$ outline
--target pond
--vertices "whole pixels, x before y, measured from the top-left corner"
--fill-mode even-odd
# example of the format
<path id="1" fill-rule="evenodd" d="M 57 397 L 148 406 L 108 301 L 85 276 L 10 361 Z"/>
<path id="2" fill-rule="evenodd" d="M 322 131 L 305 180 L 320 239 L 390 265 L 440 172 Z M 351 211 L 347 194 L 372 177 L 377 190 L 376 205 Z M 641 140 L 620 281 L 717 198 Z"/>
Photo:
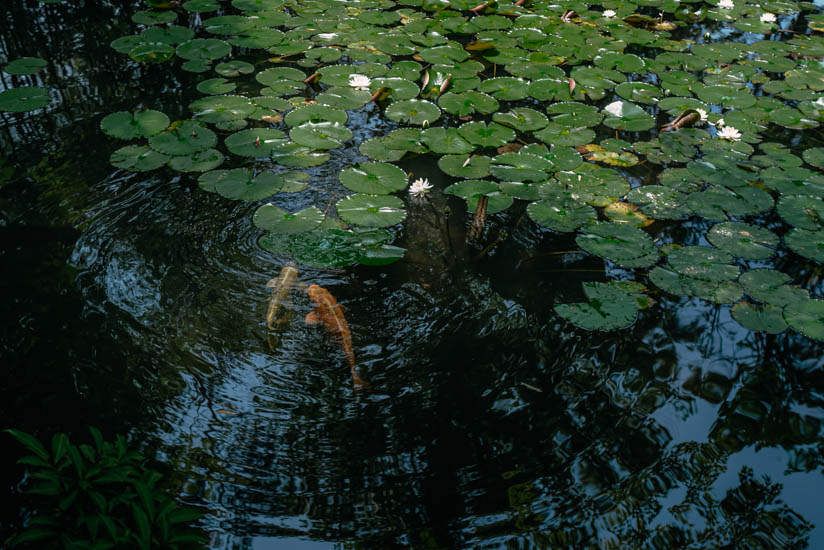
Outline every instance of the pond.
<path id="1" fill-rule="evenodd" d="M 215 0 L 163 1 L 8 0 L 0 13 L 0 256 L 3 266 L 1 424 L 47 438 L 60 431 L 87 442 L 87 425 L 123 435 L 164 473 L 169 494 L 204 513 L 198 522 L 213 549 L 824 548 L 823 492 L 824 242 L 824 19 L 821 2 L 610 0 L 599 2 L 392 0 Z M 4 435 L 5 508 L 0 533 L 5 540 L 30 520 L 17 444 Z M 293 285 L 276 286 L 287 265 L 298 271 Z M 284 298 L 267 321 L 271 301 L 280 289 Z"/>

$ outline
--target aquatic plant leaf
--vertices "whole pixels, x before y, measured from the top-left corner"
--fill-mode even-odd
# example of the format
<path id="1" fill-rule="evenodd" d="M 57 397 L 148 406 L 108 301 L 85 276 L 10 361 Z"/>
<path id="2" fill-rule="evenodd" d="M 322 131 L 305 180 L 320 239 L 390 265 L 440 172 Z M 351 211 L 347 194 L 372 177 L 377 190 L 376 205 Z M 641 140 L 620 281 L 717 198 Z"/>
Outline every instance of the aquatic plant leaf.
<path id="1" fill-rule="evenodd" d="M 824 300 L 814 299 L 796 301 L 789 304 L 784 308 L 784 319 L 790 327 L 806 336 L 820 341 L 824 340 Z"/>
<path id="2" fill-rule="evenodd" d="M 655 120 L 642 108 L 632 103 L 624 101 L 617 101 L 608 105 L 604 108 L 605 118 L 602 123 L 611 128 L 629 131 L 643 131 L 655 127 Z"/>
<path id="3" fill-rule="evenodd" d="M 640 207 L 641 211 L 650 216 L 657 219 L 669 219 L 676 220 L 686 218 L 692 213 L 685 203 L 687 196 L 675 189 L 661 185 L 647 185 L 632 189 L 626 196 L 627 201 Z"/>
<path id="4" fill-rule="evenodd" d="M 406 154 L 405 150 L 392 149 L 388 145 L 386 137 L 380 137 L 367 140 L 361 143 L 358 150 L 363 155 L 372 160 L 377 161 L 394 162 L 399 160 Z"/>
<path id="5" fill-rule="evenodd" d="M 663 94 L 660 88 L 641 82 L 625 82 L 615 87 L 616 94 L 625 99 L 636 103 L 649 104 L 656 104 Z"/>
<path id="6" fill-rule="evenodd" d="M 678 295 L 699 297 L 717 303 L 733 303 L 739 301 L 743 295 L 740 285 L 733 281 L 722 281 L 718 282 L 694 278 L 659 266 L 652 269 L 649 274 L 650 280 L 658 287 L 672 294 Z"/>
<path id="7" fill-rule="evenodd" d="M 818 168 L 824 168 L 824 147 L 817 147 L 805 150 L 802 155 L 805 162 L 809 164 Z"/>
<path id="8" fill-rule="evenodd" d="M 374 93 L 381 89 L 387 90 L 393 101 L 410 100 L 418 96 L 420 92 L 419 87 L 413 82 L 404 78 L 394 77 L 389 77 L 385 78 L 376 78 L 371 81 L 370 87 L 370 91 Z"/>
<path id="9" fill-rule="evenodd" d="M 626 202 L 614 202 L 604 208 L 603 212 L 606 218 L 612 222 L 619 223 L 626 223 L 641 228 L 651 225 L 655 221 L 643 213 L 639 211 L 638 207 L 633 204 Z"/>
<path id="10" fill-rule="evenodd" d="M 637 267 L 649 267 L 657 261 L 658 255 L 651 237 L 639 228 L 627 224 L 606 222 L 596 222 L 586 226 L 576 238 L 577 244 L 583 249 L 591 254 L 605 258 L 619 265 L 632 268 Z"/>
<path id="11" fill-rule="evenodd" d="M 155 42 L 157 43 L 140 43 L 128 52 L 130 57 L 137 62 L 146 63 L 159 63 L 166 62 L 174 56 L 176 50 L 167 43 Z"/>
<path id="12" fill-rule="evenodd" d="M 0 111 L 19 112 L 29 111 L 39 109 L 46 106 L 50 100 L 48 91 L 44 88 L 33 86 L 23 87 L 13 88 L 0 92 Z"/>
<path id="13" fill-rule="evenodd" d="M 497 111 L 499 107 L 499 102 L 493 97 L 482 92 L 472 91 L 467 92 L 457 93 L 448 92 L 440 96 L 438 101 L 438 105 L 450 114 L 461 116 L 469 115 L 476 112 L 482 114 L 490 114 Z"/>
<path id="14" fill-rule="evenodd" d="M 321 105 L 313 104 L 298 108 L 288 113 L 284 118 L 284 122 L 289 126 L 299 126 L 308 123 L 318 123 L 325 122 L 342 124 L 346 123 L 348 116 L 345 111 Z"/>
<path id="15" fill-rule="evenodd" d="M 462 125 L 458 128 L 458 132 L 465 140 L 474 145 L 485 147 L 497 147 L 505 144 L 515 139 L 515 132 L 511 129 L 493 122 L 489 124 L 482 122 L 469 122 Z"/>
<path id="16" fill-rule="evenodd" d="M 224 78 L 212 78 L 200 82 L 196 87 L 197 90 L 202 93 L 212 95 L 226 94 L 232 91 L 236 88 L 236 84 L 234 82 L 230 82 Z"/>
<path id="17" fill-rule="evenodd" d="M 428 125 L 441 117 L 441 112 L 437 105 L 431 102 L 424 100 L 411 99 L 394 102 L 387 107 L 385 111 L 385 116 L 391 120 L 417 125 Z"/>
<path id="18" fill-rule="evenodd" d="M 270 156 L 273 161 L 283 166 L 304 168 L 322 164 L 329 160 L 330 155 L 326 152 L 318 151 L 312 148 L 303 146 L 297 143 L 291 142 L 287 142 L 282 144 L 278 144 L 273 147 Z"/>
<path id="19" fill-rule="evenodd" d="M 589 302 L 556 305 L 554 309 L 560 316 L 578 326 L 587 330 L 600 330 L 605 331 L 622 329 L 631 325 L 636 320 L 638 309 L 636 298 L 620 287 L 610 283 L 588 282 L 583 284 Z"/>
<path id="20" fill-rule="evenodd" d="M 188 155 L 209 149 L 215 146 L 218 138 L 214 132 L 194 121 L 188 120 L 178 124 L 173 124 L 169 130 L 153 136 L 149 138 L 149 146 L 159 152 L 171 156 Z"/>
<path id="21" fill-rule="evenodd" d="M 3 69 L 7 74 L 16 75 L 29 75 L 37 72 L 47 65 L 47 62 L 43 59 L 36 57 L 26 57 L 17 59 L 5 65 Z"/>
<path id="22" fill-rule="evenodd" d="M 148 25 L 152 25 L 160 23 L 168 23 L 174 21 L 178 15 L 174 11 L 168 10 L 143 10 L 136 12 L 132 15 L 131 19 L 134 23 Z"/>
<path id="23" fill-rule="evenodd" d="M 368 91 L 356 89 L 349 87 L 332 87 L 315 97 L 318 104 L 344 110 L 352 110 L 362 107 L 371 101 L 372 96 Z"/>
<path id="24" fill-rule="evenodd" d="M 788 326 L 783 317 L 783 312 L 782 308 L 767 304 L 765 305 L 753 305 L 746 302 L 740 302 L 732 307 L 731 314 L 733 318 L 744 327 L 750 330 L 757 331 L 766 332 L 770 334 L 778 334 L 784 332 Z"/>
<path id="25" fill-rule="evenodd" d="M 541 199 L 539 192 L 539 185 L 520 182 L 500 182 L 499 187 L 500 191 L 505 194 L 515 198 L 527 201 L 537 201 Z"/>
<path id="26" fill-rule="evenodd" d="M 548 177 L 548 172 L 552 171 L 556 168 L 553 162 L 545 158 L 536 155 L 515 153 L 506 153 L 493 157 L 490 169 L 493 176 L 503 181 L 532 182 L 545 181 Z"/>
<path id="27" fill-rule="evenodd" d="M 585 204 L 570 202 L 563 203 L 556 201 L 541 200 L 529 203 L 527 210 L 529 217 L 538 224 L 553 230 L 563 232 L 571 232 L 596 220 L 597 216 L 594 208 Z"/>
<path id="28" fill-rule="evenodd" d="M 487 203 L 486 214 L 491 215 L 500 212 L 509 208 L 514 202 L 513 196 L 501 193 L 500 191 L 494 191 L 485 195 L 487 198 Z M 478 204 L 478 197 L 471 197 L 466 199 L 467 205 L 467 210 L 470 212 L 475 212 Z"/>
<path id="29" fill-rule="evenodd" d="M 221 95 L 219 96 L 209 96 L 196 100 L 189 105 L 189 109 L 194 112 L 195 116 L 200 120 L 210 123 L 215 123 L 246 118 L 256 111 L 256 106 L 246 97 L 234 95 Z"/>
<path id="30" fill-rule="evenodd" d="M 294 213 L 290 213 L 272 204 L 261 205 L 255 212 L 253 218 L 254 226 L 273 233 L 284 234 L 302 233 L 315 229 L 320 225 L 324 218 L 323 213 L 316 207 L 312 206 Z"/>
<path id="31" fill-rule="evenodd" d="M 451 194 L 466 199 L 475 198 L 495 192 L 499 190 L 498 185 L 492 182 L 485 180 L 465 180 L 452 184 L 443 190 L 444 194 Z"/>
<path id="32" fill-rule="evenodd" d="M 495 112 L 492 116 L 492 120 L 500 124 L 511 127 L 519 131 L 524 132 L 538 130 L 544 127 L 548 124 L 548 118 L 542 113 L 533 109 L 522 107 L 524 108 L 514 108 L 507 112 Z"/>
<path id="33" fill-rule="evenodd" d="M 729 281 L 737 278 L 740 272 L 738 267 L 729 263 L 734 259 L 729 253 L 714 248 L 703 246 L 685 246 L 671 251 L 667 257 L 668 266 L 677 273 L 697 279 L 713 282 Z"/>
<path id="34" fill-rule="evenodd" d="M 135 139 L 139 137 L 150 137 L 164 130 L 169 126 L 170 120 L 164 113 L 153 110 L 146 110 L 133 113 L 125 112 L 118 112 L 108 115 L 101 120 L 100 127 L 105 134 L 120 139 Z"/>
<path id="35" fill-rule="evenodd" d="M 256 174 L 252 170 L 243 168 L 228 170 L 216 170 L 204 173 L 198 179 L 200 188 L 211 192 L 215 192 L 227 198 L 237 200 L 259 200 L 269 197 L 282 189 L 284 180 L 281 175 L 267 171 Z"/>
<path id="36" fill-rule="evenodd" d="M 353 137 L 352 131 L 342 124 L 329 122 L 324 122 L 316 123 L 308 122 L 291 129 L 289 136 L 294 142 L 304 146 L 316 149 L 334 149 L 342 146 L 344 141 L 347 141 Z"/>
<path id="37" fill-rule="evenodd" d="M 171 26 L 167 27 L 150 27 L 142 31 L 139 36 L 142 42 L 149 43 L 164 43 L 173 46 L 189 40 L 193 38 L 195 34 L 193 30 L 187 27 L 177 26 Z"/>
<path id="38" fill-rule="evenodd" d="M 596 207 L 604 207 L 616 201 L 621 197 L 627 194 L 631 185 L 615 170 L 588 163 L 584 163 L 573 171 L 558 172 L 555 176 L 557 180 L 578 195 L 587 196 L 586 203 Z"/>
<path id="39" fill-rule="evenodd" d="M 488 94 L 498 100 L 507 101 L 514 101 L 523 99 L 528 97 L 528 82 L 521 78 L 511 77 L 495 77 L 483 81 L 479 87 L 480 91 Z"/>
<path id="40" fill-rule="evenodd" d="M 824 230 L 812 231 L 796 227 L 784 236 L 785 244 L 792 250 L 800 255 L 819 263 L 824 263 Z"/>
<path id="41" fill-rule="evenodd" d="M 174 170 L 184 172 L 203 172 L 211 170 L 221 165 L 224 159 L 224 155 L 220 152 L 214 149 L 209 149 L 180 156 L 174 156 L 168 161 L 168 166 Z"/>
<path id="42" fill-rule="evenodd" d="M 187 61 L 180 67 L 185 71 L 195 73 L 201 73 L 209 71 L 211 67 L 209 60 L 197 59 Z"/>
<path id="43" fill-rule="evenodd" d="M 220 4 L 215 0 L 189 0 L 183 4 L 183 8 L 189 11 L 197 13 L 216 11 L 220 9 Z"/>
<path id="44" fill-rule="evenodd" d="M 269 157 L 273 149 L 285 142 L 285 133 L 280 130 L 267 128 L 253 128 L 235 133 L 225 138 L 224 143 L 227 149 L 234 154 L 246 157 L 256 158 Z"/>
<path id="45" fill-rule="evenodd" d="M 771 167 L 761 171 L 759 178 L 764 185 L 782 195 L 809 195 L 824 198 L 824 176 L 806 168 L 799 167 L 784 169 L 776 167 Z"/>
<path id="46" fill-rule="evenodd" d="M 753 269 L 742 274 L 739 278 L 739 282 L 747 294 L 756 300 L 776 306 L 782 307 L 794 301 L 809 299 L 809 293 L 804 289 L 786 284 L 790 281 L 790 276 L 782 272 L 770 269 Z"/>
<path id="47" fill-rule="evenodd" d="M 372 195 L 387 195 L 405 189 L 408 184 L 408 175 L 401 169 L 394 165 L 383 162 L 368 162 L 356 164 L 340 172 L 339 179 L 345 187 L 357 193 L 364 193 Z"/>
<path id="48" fill-rule="evenodd" d="M 421 142 L 425 144 L 432 152 L 440 154 L 461 154 L 470 153 L 475 150 L 475 147 L 461 137 L 457 129 L 453 128 L 428 128 L 421 133 Z"/>
<path id="49" fill-rule="evenodd" d="M 578 102 L 563 102 L 550 105 L 545 109 L 551 117 L 552 122 L 559 126 L 572 129 L 577 128 L 593 127 L 599 124 L 603 120 L 604 116 L 596 107 Z"/>
<path id="50" fill-rule="evenodd" d="M 128 145 L 113 152 L 110 158 L 110 163 L 116 167 L 137 172 L 149 171 L 159 168 L 167 163 L 170 157 L 164 154 L 155 151 L 144 145 Z"/>
<path id="51" fill-rule="evenodd" d="M 538 139 L 547 144 L 561 146 L 577 146 L 589 143 L 594 140 L 596 135 L 594 131 L 586 127 L 572 128 L 551 122 L 540 130 L 533 132 L 533 135 Z"/>
<path id="52" fill-rule="evenodd" d="M 370 227 L 388 227 L 400 223 L 407 216 L 400 198 L 390 195 L 355 194 L 342 198 L 336 205 L 337 212 L 342 219 L 353 224 Z"/>
<path id="53" fill-rule="evenodd" d="M 779 241 L 778 237 L 768 229 L 740 222 L 723 222 L 713 226 L 707 234 L 707 239 L 715 246 L 737 257 L 748 259 L 765 259 L 771 257 L 774 253 L 774 247 L 778 245 Z"/>
<path id="54" fill-rule="evenodd" d="M 230 53 L 232 48 L 230 44 L 222 40 L 211 38 L 205 39 L 197 38 L 185 42 L 177 46 L 176 53 L 179 57 L 189 60 L 212 60 L 224 57 Z"/>
<path id="55" fill-rule="evenodd" d="M 459 155 L 444 155 L 438 161 L 439 169 L 450 176 L 471 179 L 477 179 L 485 177 L 490 174 L 490 158 L 482 155 Z"/>
<path id="56" fill-rule="evenodd" d="M 824 228 L 824 200 L 817 197 L 801 195 L 785 195 L 780 198 L 776 208 L 777 213 L 789 224 L 798 227 L 809 230 L 814 231 Z"/>
<path id="57" fill-rule="evenodd" d="M 387 243 L 395 237 L 391 232 L 379 229 L 364 229 L 346 230 L 339 228 L 334 219 L 326 218 L 317 229 L 302 233 L 285 235 L 267 232 L 259 241 L 261 247 L 272 253 L 290 255 L 297 261 L 306 266 L 322 268 L 335 267 L 343 267 L 361 262 L 367 265 L 385 265 L 399 259 L 402 249 L 395 247 L 385 251 L 384 247 L 391 248 Z"/>
<path id="58" fill-rule="evenodd" d="M 259 96 L 251 98 L 253 104 L 263 109 L 278 111 L 288 111 L 292 109 L 292 104 L 282 97 L 270 96 Z"/>
<path id="59" fill-rule="evenodd" d="M 716 221 L 727 221 L 728 215 L 737 217 L 765 212 L 773 206 L 773 199 L 765 190 L 753 186 L 737 187 L 732 189 L 718 185 L 712 185 L 703 191 L 689 194 L 686 199 L 687 206 L 697 215 Z"/>

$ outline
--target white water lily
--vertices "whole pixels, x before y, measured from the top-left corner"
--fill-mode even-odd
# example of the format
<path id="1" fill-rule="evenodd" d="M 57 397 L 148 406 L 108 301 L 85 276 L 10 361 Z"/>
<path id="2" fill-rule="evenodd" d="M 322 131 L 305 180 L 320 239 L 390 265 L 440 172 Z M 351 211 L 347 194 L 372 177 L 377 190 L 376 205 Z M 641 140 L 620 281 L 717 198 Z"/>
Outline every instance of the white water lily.
<path id="1" fill-rule="evenodd" d="M 720 8 L 729 10 L 734 9 L 734 2 L 731 0 L 720 0 L 720 1 L 717 6 Z"/>
<path id="2" fill-rule="evenodd" d="M 368 90 L 371 83 L 371 79 L 365 75 L 357 74 L 352 74 L 349 78 L 349 85 L 356 89 L 364 90 Z"/>
<path id="3" fill-rule="evenodd" d="M 314 36 L 317 38 L 323 40 L 330 40 L 334 39 L 338 36 L 337 33 L 320 33 Z"/>
<path id="4" fill-rule="evenodd" d="M 760 16 L 760 21 L 766 23 L 775 23 L 777 20 L 776 15 L 772 13 L 765 13 Z"/>
<path id="5" fill-rule="evenodd" d="M 740 140 L 742 135 L 740 131 L 730 126 L 728 126 L 718 131 L 717 136 L 720 139 L 726 139 L 732 141 L 736 141 Z"/>
<path id="6" fill-rule="evenodd" d="M 429 191 L 433 186 L 429 183 L 427 179 L 423 178 L 419 178 L 412 183 L 409 189 L 409 194 L 414 198 L 423 198 Z"/>
<path id="7" fill-rule="evenodd" d="M 622 113 L 623 101 L 616 101 L 604 107 L 604 111 L 614 116 L 618 117 L 622 117 Z"/>
<path id="8" fill-rule="evenodd" d="M 603 17 L 610 18 L 612 18 L 616 16 L 616 12 L 613 10 L 605 10 L 603 13 Z"/>
<path id="9" fill-rule="evenodd" d="M 696 110 L 700 117 L 700 119 L 699 123 L 706 123 L 708 118 L 708 114 L 706 110 L 700 108 L 696 108 Z"/>

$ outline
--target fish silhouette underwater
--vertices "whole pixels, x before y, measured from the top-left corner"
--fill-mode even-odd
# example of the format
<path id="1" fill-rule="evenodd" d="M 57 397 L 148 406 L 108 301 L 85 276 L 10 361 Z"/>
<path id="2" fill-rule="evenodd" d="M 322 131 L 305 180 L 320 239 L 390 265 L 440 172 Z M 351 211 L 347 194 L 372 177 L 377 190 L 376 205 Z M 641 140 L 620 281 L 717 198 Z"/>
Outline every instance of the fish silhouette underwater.
<path id="1" fill-rule="evenodd" d="M 322 324 L 328 335 L 337 340 L 350 366 L 355 389 L 363 389 L 367 385 L 357 372 L 351 332 L 344 316 L 342 307 L 327 289 L 314 284 L 307 287 L 307 294 L 314 307 L 313 311 L 306 316 L 306 323 L 311 325 Z"/>

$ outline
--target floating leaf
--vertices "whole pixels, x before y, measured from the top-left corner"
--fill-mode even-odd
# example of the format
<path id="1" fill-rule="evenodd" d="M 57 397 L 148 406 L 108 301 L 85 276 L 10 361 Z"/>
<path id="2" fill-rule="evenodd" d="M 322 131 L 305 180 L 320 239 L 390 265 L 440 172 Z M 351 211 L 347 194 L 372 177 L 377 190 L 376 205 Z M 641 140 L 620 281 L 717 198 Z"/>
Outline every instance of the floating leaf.
<path id="1" fill-rule="evenodd" d="M 485 80 L 481 83 L 479 90 L 490 95 L 498 100 L 509 101 L 519 100 L 528 97 L 528 82 L 520 78 L 510 77 L 496 77 Z"/>
<path id="2" fill-rule="evenodd" d="M 638 309 L 638 302 L 635 296 L 614 283 L 587 282 L 583 284 L 585 293 L 589 301 L 571 304 L 559 304 L 554 307 L 556 313 L 572 323 L 587 330 L 601 330 L 605 331 L 622 329 L 632 324 L 636 320 Z"/>
<path id="3" fill-rule="evenodd" d="M 348 116 L 345 111 L 321 105 L 308 105 L 289 112 L 284 118 L 284 122 L 290 126 L 299 126 L 308 123 L 318 123 L 325 122 L 345 124 L 348 118 Z"/>
<path id="4" fill-rule="evenodd" d="M 198 180 L 200 187 L 207 191 L 216 192 L 229 199 L 242 200 L 258 200 L 267 198 L 283 189 L 288 176 L 268 171 L 257 173 L 249 169 L 240 168 L 229 170 L 216 170 L 202 174 Z"/>
<path id="5" fill-rule="evenodd" d="M 815 231 L 824 228 L 824 200 L 817 197 L 800 195 L 786 195 L 781 197 L 777 205 L 776 209 L 778 213 L 788 224 L 808 230 Z"/>
<path id="6" fill-rule="evenodd" d="M 421 140 L 432 152 L 440 154 L 455 154 L 470 153 L 475 150 L 475 147 L 461 137 L 457 129 L 453 128 L 431 128 L 424 130 L 421 134 Z"/>
<path id="7" fill-rule="evenodd" d="M 465 180 L 453 184 L 444 189 L 444 194 L 451 194 L 465 199 L 476 198 L 498 191 L 498 185 L 492 182 L 484 180 Z"/>
<path id="8" fill-rule="evenodd" d="M 232 48 L 230 44 L 222 40 L 211 38 L 207 39 L 196 39 L 190 40 L 181 44 L 176 48 L 176 52 L 179 57 L 189 60 L 212 60 L 221 58 L 229 54 Z"/>
<path id="9" fill-rule="evenodd" d="M 820 230 L 812 231 L 800 228 L 795 228 L 784 236 L 785 244 L 792 250 L 800 255 L 819 263 L 824 263 L 824 230 Z"/>
<path id="10" fill-rule="evenodd" d="M 492 159 L 492 164 L 490 168 L 492 175 L 501 180 L 506 181 L 530 182 L 545 181 L 548 177 L 548 172 L 553 170 L 555 167 L 554 163 L 549 160 L 536 155 L 526 154 L 506 153 L 497 156 Z"/>
<path id="11" fill-rule="evenodd" d="M 547 117 L 538 111 L 528 108 L 515 108 L 506 113 L 497 112 L 492 115 L 493 121 L 503 125 L 511 127 L 522 132 L 538 130 L 546 126 L 549 123 Z"/>
<path id="12" fill-rule="evenodd" d="M 655 127 L 655 120 L 643 109 L 634 104 L 623 101 L 617 101 L 608 105 L 603 109 L 606 114 L 603 124 L 611 128 L 630 131 L 643 131 Z"/>
<path id="13" fill-rule="evenodd" d="M 784 331 L 788 326 L 783 317 L 783 313 L 782 309 L 771 305 L 753 305 L 746 302 L 741 302 L 732 307 L 731 313 L 732 317 L 740 324 L 749 330 L 766 332 L 772 334 L 778 334 Z"/>
<path id="14" fill-rule="evenodd" d="M 408 176 L 403 170 L 391 164 L 380 162 L 368 162 L 355 165 L 340 172 L 339 179 L 345 187 L 357 193 L 364 193 L 374 195 L 385 195 L 405 189 L 408 183 Z"/>
<path id="15" fill-rule="evenodd" d="M 19 112 L 29 111 L 39 109 L 47 105 L 50 100 L 48 91 L 40 87 L 33 86 L 29 87 L 22 87 L 9 89 L 0 93 L 0 111 Z"/>
<path id="16" fill-rule="evenodd" d="M 714 225 L 707 235 L 707 239 L 715 246 L 737 257 L 749 259 L 766 259 L 774 254 L 773 248 L 778 245 L 779 240 L 777 236 L 767 229 L 739 222 L 725 222 Z"/>
<path id="17" fill-rule="evenodd" d="M 133 113 L 125 112 L 118 112 L 110 114 L 103 119 L 100 124 L 101 130 L 108 135 L 120 139 L 134 139 L 140 137 L 150 137 L 162 131 L 168 127 L 170 121 L 166 115 L 158 111 L 150 110 L 146 110 Z"/>
<path id="18" fill-rule="evenodd" d="M 343 146 L 343 142 L 353 138 L 353 133 L 347 127 L 339 123 L 327 122 L 322 122 L 316 123 L 308 122 L 293 128 L 290 132 L 290 137 L 295 143 L 316 149 L 332 149 Z"/>
<path id="19" fill-rule="evenodd" d="M 469 115 L 476 112 L 482 114 L 489 114 L 497 111 L 499 107 L 498 101 L 493 97 L 485 93 L 469 91 L 461 93 L 448 93 L 441 95 L 438 101 L 439 106 L 451 114 L 460 116 Z"/>
<path id="20" fill-rule="evenodd" d="M 385 116 L 391 120 L 417 125 L 428 125 L 441 117 L 441 112 L 437 105 L 425 100 L 419 100 L 412 99 L 395 102 L 388 106 L 385 111 Z"/>
<path id="21" fill-rule="evenodd" d="M 748 295 L 756 300 L 776 306 L 782 307 L 794 301 L 808 299 L 809 295 L 806 290 L 785 284 L 791 279 L 785 273 L 770 269 L 755 269 L 743 273 L 738 280 Z"/>
<path id="22" fill-rule="evenodd" d="M 235 77 L 244 74 L 251 74 L 254 70 L 254 66 L 250 63 L 239 60 L 234 60 L 232 61 L 224 62 L 220 63 L 215 66 L 215 72 L 224 77 Z"/>
<path id="23" fill-rule="evenodd" d="M 642 212 L 656 219 L 683 219 L 689 216 L 691 212 L 685 203 L 687 196 L 675 189 L 668 187 L 656 185 L 647 185 L 632 189 L 626 197 L 629 202 L 639 206 Z"/>
<path id="24" fill-rule="evenodd" d="M 7 74 L 16 75 L 27 75 L 34 74 L 47 65 L 47 62 L 43 59 L 36 57 L 25 57 L 13 61 L 7 64 L 3 69 Z"/>
<path id="25" fill-rule="evenodd" d="M 224 78 L 212 78 L 200 82 L 196 87 L 199 92 L 206 94 L 225 94 L 231 92 L 236 88 L 236 84 Z"/>
<path id="26" fill-rule="evenodd" d="M 222 153 L 214 149 L 207 149 L 207 150 L 180 156 L 175 156 L 170 159 L 168 163 L 169 167 L 177 171 L 186 172 L 203 172 L 211 170 L 218 167 L 223 163 L 224 157 Z"/>
<path id="27" fill-rule="evenodd" d="M 222 95 L 220 96 L 210 96 L 199 99 L 191 103 L 189 107 L 195 114 L 197 118 L 209 123 L 215 123 L 241 119 L 248 117 L 256 110 L 256 106 L 246 97 L 234 95 Z"/>
<path id="28" fill-rule="evenodd" d="M 489 124 L 482 122 L 469 122 L 458 127 L 458 133 L 467 141 L 472 144 L 483 147 L 497 147 L 505 144 L 515 139 L 515 131 L 494 122 Z"/>
<path id="29" fill-rule="evenodd" d="M 824 340 L 824 300 L 812 299 L 789 303 L 784 310 L 784 318 L 788 325 L 795 330 L 811 338 L 818 340 Z"/>
<path id="30" fill-rule="evenodd" d="M 438 162 L 439 168 L 445 173 L 451 176 L 456 177 L 477 179 L 482 178 L 490 174 L 490 158 L 482 155 L 459 155 L 445 155 L 440 158 Z"/>
<path id="31" fill-rule="evenodd" d="M 149 144 L 151 148 L 161 153 L 172 156 L 181 155 L 188 155 L 206 150 L 215 146 L 217 142 L 217 137 L 214 132 L 194 121 L 183 121 L 164 132 L 149 138 Z"/>
<path id="32" fill-rule="evenodd" d="M 563 202 L 542 200 L 529 203 L 527 213 L 531 219 L 540 225 L 556 231 L 571 232 L 597 219 L 596 212 L 592 207 L 580 202 L 570 201 Z"/>
<path id="33" fill-rule="evenodd" d="M 131 145 L 120 148 L 111 154 L 110 163 L 116 167 L 132 171 L 140 172 L 153 170 L 159 168 L 167 163 L 169 159 L 168 156 L 157 152 L 144 145 Z"/>
<path id="34" fill-rule="evenodd" d="M 227 137 L 224 141 L 225 146 L 231 153 L 242 156 L 256 158 L 269 157 L 274 148 L 284 143 L 285 134 L 281 131 L 276 129 L 262 128 L 253 128 L 235 133 Z"/>
<path id="35" fill-rule="evenodd" d="M 406 214 L 403 208 L 403 202 L 397 197 L 390 195 L 383 195 L 355 194 L 342 198 L 336 205 L 337 211 L 341 218 L 350 223 L 370 227 L 386 227 L 398 224 L 405 218 Z"/>
<path id="36" fill-rule="evenodd" d="M 630 225 L 618 223 L 596 222 L 585 227 L 575 239 L 579 246 L 592 254 L 606 258 L 625 267 L 649 267 L 657 261 L 658 255 L 651 238 L 642 230 Z"/>
<path id="37" fill-rule="evenodd" d="M 281 234 L 290 234 L 307 232 L 317 228 L 324 219 L 323 213 L 316 207 L 312 206 L 292 214 L 270 203 L 262 206 L 257 209 L 253 217 L 253 222 L 255 226 L 270 232 Z"/>

